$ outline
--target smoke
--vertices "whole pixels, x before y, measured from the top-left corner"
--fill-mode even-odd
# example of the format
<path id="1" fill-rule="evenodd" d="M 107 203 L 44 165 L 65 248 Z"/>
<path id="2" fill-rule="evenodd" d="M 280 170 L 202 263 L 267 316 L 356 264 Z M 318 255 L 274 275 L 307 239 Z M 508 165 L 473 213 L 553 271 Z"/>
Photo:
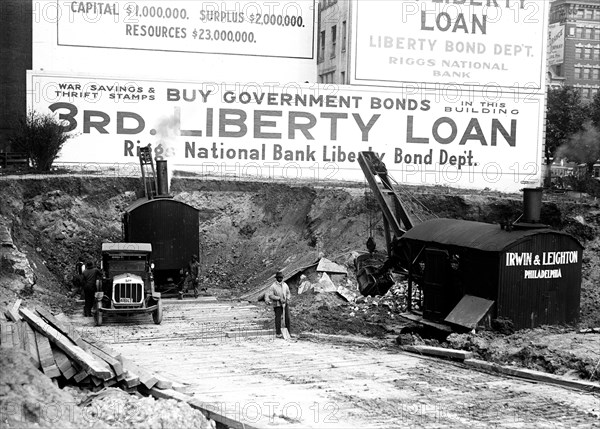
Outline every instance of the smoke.
<path id="1" fill-rule="evenodd" d="M 568 141 L 557 149 L 555 157 L 557 159 L 565 159 L 590 165 L 600 159 L 600 131 L 595 128 L 589 121 L 584 126 L 585 129 L 573 135 Z"/>
<path id="2" fill-rule="evenodd" d="M 180 134 L 180 120 L 178 116 L 168 116 L 160 119 L 153 129 L 155 131 L 156 139 L 156 143 L 155 156 L 156 160 L 168 159 L 174 157 L 175 153 L 175 143 Z"/>
<path id="3" fill-rule="evenodd" d="M 154 157 L 155 161 L 167 160 L 167 171 L 169 182 L 169 187 L 170 189 L 172 178 L 172 168 L 171 164 L 174 162 L 176 153 L 176 145 L 177 139 L 180 135 L 180 120 L 178 115 L 163 117 L 157 122 L 153 129 L 156 140 L 154 151 Z"/>

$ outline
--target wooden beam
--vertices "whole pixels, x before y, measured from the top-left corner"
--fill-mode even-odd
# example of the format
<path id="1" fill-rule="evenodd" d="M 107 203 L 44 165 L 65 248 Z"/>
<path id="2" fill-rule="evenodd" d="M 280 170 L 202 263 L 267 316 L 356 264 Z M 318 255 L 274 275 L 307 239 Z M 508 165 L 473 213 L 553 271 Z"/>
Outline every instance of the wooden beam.
<path id="1" fill-rule="evenodd" d="M 13 348 L 13 340 L 14 322 L 0 322 L 0 348 Z"/>
<path id="2" fill-rule="evenodd" d="M 130 388 L 135 387 L 140 385 L 140 381 L 139 377 L 135 374 L 131 373 L 127 370 L 124 374 L 125 376 L 123 380 L 121 382 L 125 387 Z"/>
<path id="3" fill-rule="evenodd" d="M 36 329 L 52 341 L 72 359 L 91 374 L 104 380 L 110 379 L 113 375 L 108 365 L 104 362 L 99 360 L 95 357 L 88 353 L 78 346 L 73 344 L 71 340 L 66 337 L 55 328 L 51 326 L 38 316 L 27 309 L 21 307 L 20 314 Z"/>
<path id="4" fill-rule="evenodd" d="M 34 332 L 42 370 L 48 377 L 52 378 L 60 376 L 60 371 L 56 365 L 54 359 L 51 348 L 50 343 L 47 337 L 40 333 L 36 331 Z"/>
<path id="5" fill-rule="evenodd" d="M 546 383 L 573 388 L 589 392 L 600 392 L 600 384 L 594 382 L 583 380 L 570 379 L 556 375 L 538 371 L 520 368 L 516 368 L 479 360 L 475 359 L 468 359 L 463 362 L 468 366 L 490 372 L 497 373 L 539 381 Z"/>
<path id="6" fill-rule="evenodd" d="M 22 331 L 20 322 L 18 322 L 13 324 L 13 347 L 15 348 L 24 350 L 25 349 L 24 344 Z"/>
<path id="7" fill-rule="evenodd" d="M 80 347 L 85 350 L 87 346 L 82 339 L 75 329 L 72 324 L 66 325 L 61 322 L 53 315 L 49 311 L 45 309 L 40 307 L 36 307 L 36 312 L 48 323 Z"/>
<path id="8" fill-rule="evenodd" d="M 26 321 L 21 321 L 24 332 L 24 335 L 26 339 L 26 350 L 30 357 L 32 364 L 37 368 L 41 368 L 39 355 L 36 341 L 34 332 Z"/>
<path id="9" fill-rule="evenodd" d="M 73 367 L 69 359 L 62 350 L 55 347 L 51 349 L 54 357 L 55 363 L 62 375 L 68 380 L 72 378 L 77 372 Z"/>
<path id="10" fill-rule="evenodd" d="M 109 364 L 112 368 L 115 373 L 115 377 L 121 375 L 124 371 L 123 366 L 120 360 L 119 361 L 120 354 L 114 357 L 107 353 L 96 345 L 92 343 L 86 343 L 88 352 L 103 360 Z"/>
<path id="11" fill-rule="evenodd" d="M 86 370 L 83 369 L 74 375 L 74 380 L 78 383 L 80 383 L 89 375 Z"/>
<path id="12" fill-rule="evenodd" d="M 140 367 L 132 361 L 122 356 L 120 358 L 124 369 L 131 374 L 134 374 L 138 376 L 140 383 L 144 385 L 148 389 L 152 388 L 158 381 L 154 375 Z"/>
<path id="13" fill-rule="evenodd" d="M 410 352 L 425 355 L 435 356 L 461 360 L 470 359 L 473 357 L 473 353 L 468 351 L 459 350 L 436 347 L 421 345 L 412 346 L 406 345 L 408 346 L 402 346 L 401 349 Z"/>
<path id="14" fill-rule="evenodd" d="M 19 307 L 21 303 L 21 299 L 18 299 L 15 303 L 12 308 L 5 309 L 5 313 L 9 320 L 13 321 L 14 322 L 20 322 L 22 319 L 18 312 Z"/>

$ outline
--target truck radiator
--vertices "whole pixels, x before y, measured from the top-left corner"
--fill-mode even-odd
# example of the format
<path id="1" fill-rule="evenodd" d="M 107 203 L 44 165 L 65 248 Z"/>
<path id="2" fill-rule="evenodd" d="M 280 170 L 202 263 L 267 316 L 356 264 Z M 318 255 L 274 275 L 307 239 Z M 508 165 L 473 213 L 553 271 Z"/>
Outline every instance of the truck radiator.
<path id="1" fill-rule="evenodd" d="M 144 296 L 144 290 L 142 284 L 129 283 L 118 283 L 114 285 L 114 297 L 113 297 L 115 304 L 129 305 L 134 304 L 138 304 L 142 303 Z"/>

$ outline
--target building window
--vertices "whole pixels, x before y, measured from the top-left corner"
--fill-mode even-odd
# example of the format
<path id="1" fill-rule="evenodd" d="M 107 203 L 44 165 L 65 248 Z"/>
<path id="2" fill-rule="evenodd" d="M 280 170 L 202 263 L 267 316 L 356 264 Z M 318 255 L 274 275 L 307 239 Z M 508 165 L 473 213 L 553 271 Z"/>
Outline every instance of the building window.
<path id="1" fill-rule="evenodd" d="M 576 67 L 578 66 L 574 67 L 574 74 L 575 78 L 580 79 L 582 79 L 583 74 L 582 67 Z"/>
<path id="2" fill-rule="evenodd" d="M 600 78 L 600 70 L 599 68 L 595 68 L 591 70 L 591 79 L 594 80 L 598 81 Z"/>
<path id="3" fill-rule="evenodd" d="M 346 84 L 346 75 L 344 71 L 343 70 L 340 74 L 340 83 L 342 84 Z"/>
<path id="4" fill-rule="evenodd" d="M 580 59 L 584 58 L 583 55 L 583 48 L 581 47 L 576 47 L 575 52 L 575 57 Z"/>
<path id="5" fill-rule="evenodd" d="M 589 78 L 590 80 L 591 69 L 586 67 L 587 68 L 583 68 L 583 74 L 582 79 L 588 80 Z"/>
<path id="6" fill-rule="evenodd" d="M 334 58 L 336 55 L 337 34 L 337 25 L 336 27 L 335 25 L 331 27 L 332 35 L 332 47 L 331 58 Z"/>
<path id="7" fill-rule="evenodd" d="M 345 21 L 343 21 L 342 26 L 342 44 L 341 48 L 342 52 L 345 52 L 346 50 L 347 36 L 347 22 Z"/>
<path id="8" fill-rule="evenodd" d="M 578 9 L 575 14 L 576 18 L 580 18 L 580 19 L 584 18 L 584 9 Z"/>
<path id="9" fill-rule="evenodd" d="M 600 47 L 594 47 L 593 50 L 593 59 L 600 60 Z"/>
<path id="10" fill-rule="evenodd" d="M 585 11 L 585 19 L 588 20 L 592 20 L 593 18 L 593 13 L 594 13 L 593 9 L 588 9 L 586 10 Z"/>
<path id="11" fill-rule="evenodd" d="M 586 29 L 582 27 L 576 27 L 575 32 L 575 37 L 578 38 L 585 38 L 585 31 Z"/>
<path id="12" fill-rule="evenodd" d="M 324 29 L 320 34 L 320 44 L 319 49 L 318 62 L 322 62 L 324 60 L 325 54 L 325 41 L 326 33 Z"/>

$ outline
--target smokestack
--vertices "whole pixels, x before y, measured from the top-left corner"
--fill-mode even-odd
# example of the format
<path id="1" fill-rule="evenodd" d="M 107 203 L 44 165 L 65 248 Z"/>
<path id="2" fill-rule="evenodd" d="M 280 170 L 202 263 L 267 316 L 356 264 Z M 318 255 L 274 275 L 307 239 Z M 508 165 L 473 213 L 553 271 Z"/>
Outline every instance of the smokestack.
<path id="1" fill-rule="evenodd" d="M 522 221 L 526 223 L 539 223 L 540 219 L 542 200 L 542 194 L 543 188 L 540 187 L 536 188 L 523 188 L 523 217 Z"/>
<path id="2" fill-rule="evenodd" d="M 164 196 L 168 195 L 169 191 L 169 184 L 167 164 L 167 160 L 159 160 L 156 162 L 157 166 L 158 196 Z"/>

